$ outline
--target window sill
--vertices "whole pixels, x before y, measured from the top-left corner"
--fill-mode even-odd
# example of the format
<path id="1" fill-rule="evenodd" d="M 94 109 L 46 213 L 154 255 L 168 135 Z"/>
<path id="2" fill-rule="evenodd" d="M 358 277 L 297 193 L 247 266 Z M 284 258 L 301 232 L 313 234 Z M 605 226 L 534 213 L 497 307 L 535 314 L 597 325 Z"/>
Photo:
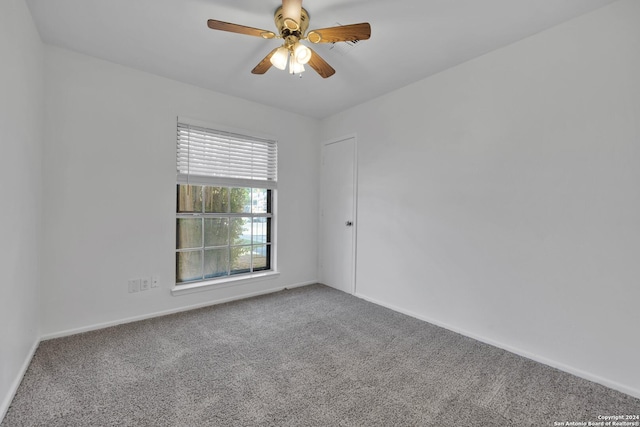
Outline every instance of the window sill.
<path id="1" fill-rule="evenodd" d="M 264 272 L 226 278 L 181 285 L 175 285 L 171 289 L 171 295 L 176 296 L 224 288 L 243 284 L 256 282 L 264 280 L 275 279 L 281 274 L 276 271 L 267 271 L 269 272 Z"/>

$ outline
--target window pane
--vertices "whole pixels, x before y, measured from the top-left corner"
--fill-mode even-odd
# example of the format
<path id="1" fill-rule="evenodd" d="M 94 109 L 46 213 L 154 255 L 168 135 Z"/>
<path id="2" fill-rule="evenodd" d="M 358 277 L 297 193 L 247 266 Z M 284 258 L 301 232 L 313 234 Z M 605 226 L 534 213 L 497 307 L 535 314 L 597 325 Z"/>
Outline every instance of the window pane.
<path id="1" fill-rule="evenodd" d="M 229 264 L 229 249 L 227 247 L 218 249 L 205 250 L 204 271 L 205 278 L 210 278 L 222 276 L 226 276 L 228 274 Z"/>
<path id="2" fill-rule="evenodd" d="M 250 245 L 246 246 L 241 246 L 231 247 L 231 274 L 245 273 L 250 271 L 251 261 L 251 246 Z"/>
<path id="3" fill-rule="evenodd" d="M 255 187 L 252 191 L 252 213 L 267 213 L 267 191 L 269 190 L 263 189 L 257 189 Z"/>
<path id="4" fill-rule="evenodd" d="M 251 244 L 251 217 L 241 217 L 237 218 L 231 218 L 231 244 L 236 245 Z"/>
<path id="5" fill-rule="evenodd" d="M 230 208 L 232 213 L 240 213 L 251 212 L 251 188 L 231 188 L 231 204 Z"/>
<path id="6" fill-rule="evenodd" d="M 176 249 L 181 252 L 176 252 L 176 283 L 186 283 L 235 275 L 271 269 L 271 219 L 265 216 L 271 213 L 272 191 L 262 188 L 249 188 L 206 186 L 177 184 Z M 238 214 L 245 215 L 233 217 Z"/>
<path id="7" fill-rule="evenodd" d="M 203 245 L 206 247 L 228 245 L 229 239 L 229 228 L 228 226 L 229 222 L 228 218 L 205 218 L 204 221 L 205 230 L 204 235 L 205 240 Z"/>
<path id="8" fill-rule="evenodd" d="M 202 247 L 202 220 L 199 218 L 177 218 L 176 235 L 176 249 L 194 248 L 198 248 Z"/>
<path id="9" fill-rule="evenodd" d="M 267 245 L 253 246 L 253 270 L 262 270 L 267 269 L 267 259 L 268 249 Z"/>
<path id="10" fill-rule="evenodd" d="M 269 218 L 259 217 L 253 218 L 253 243 L 268 243 L 269 241 L 268 224 Z"/>
<path id="11" fill-rule="evenodd" d="M 184 282 L 202 279 L 202 251 L 190 251 L 188 252 L 180 252 L 176 253 L 176 283 Z"/>
<path id="12" fill-rule="evenodd" d="M 229 189 L 225 187 L 213 187 L 205 186 L 204 189 L 204 206 L 205 212 L 210 213 L 225 213 L 229 212 Z"/>
<path id="13" fill-rule="evenodd" d="M 177 187 L 177 213 L 202 212 L 202 186 L 188 185 L 179 185 Z"/>

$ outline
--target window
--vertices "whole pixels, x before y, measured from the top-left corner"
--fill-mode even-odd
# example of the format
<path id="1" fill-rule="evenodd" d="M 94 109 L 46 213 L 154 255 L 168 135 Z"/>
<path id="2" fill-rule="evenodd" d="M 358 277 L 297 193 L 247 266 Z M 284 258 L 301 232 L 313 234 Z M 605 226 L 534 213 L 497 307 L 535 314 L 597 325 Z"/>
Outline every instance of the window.
<path id="1" fill-rule="evenodd" d="M 176 286 L 198 282 L 208 282 L 234 276 L 249 275 L 273 270 L 274 246 L 273 232 L 277 166 L 277 146 L 275 141 L 216 130 L 179 122 L 177 136 L 177 166 L 176 255 Z"/>

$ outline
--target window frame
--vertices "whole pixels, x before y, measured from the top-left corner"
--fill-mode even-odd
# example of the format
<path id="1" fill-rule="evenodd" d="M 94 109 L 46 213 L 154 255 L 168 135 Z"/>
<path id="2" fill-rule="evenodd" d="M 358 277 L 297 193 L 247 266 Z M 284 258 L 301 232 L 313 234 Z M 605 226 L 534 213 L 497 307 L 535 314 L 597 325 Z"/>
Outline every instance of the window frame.
<path id="1" fill-rule="evenodd" d="M 175 191 L 175 208 L 174 235 L 176 239 L 174 246 L 174 285 L 171 291 L 173 295 L 177 295 L 230 286 L 256 281 L 275 278 L 279 275 L 277 264 L 277 180 L 267 181 L 215 176 L 192 175 L 181 173 L 178 168 L 177 173 Z M 262 217 L 269 218 L 270 224 L 269 244 L 265 243 L 270 253 L 270 257 L 267 261 L 267 268 L 256 271 L 251 271 L 244 273 L 227 274 L 223 276 L 206 278 L 200 280 L 177 282 L 177 254 L 185 249 L 178 248 L 177 236 L 178 218 L 201 218 L 204 226 L 204 218 L 216 218 L 226 218 L 243 217 L 258 218 Z M 178 212 L 178 194 L 179 185 L 192 185 L 217 187 L 262 189 L 267 190 L 270 195 L 270 212 L 262 214 L 250 212 L 234 213 L 205 213 L 204 206 L 201 213 L 194 213 Z M 186 118 L 178 117 L 177 130 L 181 124 L 204 128 L 213 132 L 228 133 L 252 139 L 268 140 L 274 142 L 276 153 L 275 165 L 277 169 L 277 141 L 271 136 L 241 129 L 236 129 Z M 205 243 L 203 239 L 201 249 L 204 258 Z M 228 247 L 233 247 L 230 241 Z M 250 198 L 250 204 L 254 203 Z M 253 241 L 252 247 L 256 245 Z"/>
<path id="2" fill-rule="evenodd" d="M 227 205 L 227 212 L 207 212 L 203 201 L 201 212 L 192 211 L 176 212 L 176 223 L 182 219 L 199 219 L 201 223 L 200 246 L 184 247 L 176 247 L 176 254 L 183 253 L 200 252 L 201 278 L 178 282 L 176 277 L 176 286 L 181 286 L 192 283 L 221 279 L 236 276 L 271 271 L 271 257 L 273 241 L 272 224 L 273 219 L 272 204 L 273 189 L 216 186 L 214 187 L 227 189 L 227 196 L 230 201 L 232 188 L 240 188 L 250 190 L 249 202 L 251 207 L 250 211 L 232 212 L 229 205 Z M 207 245 L 206 237 L 206 219 L 228 219 L 227 229 L 229 230 L 234 219 L 250 219 L 251 237 L 250 243 L 241 243 L 233 242 L 229 234 L 225 244 L 213 245 Z M 230 258 L 228 259 L 226 272 L 216 276 L 207 277 L 205 265 L 206 261 L 205 255 L 207 250 L 227 249 L 229 258 L 234 248 L 243 248 L 250 248 L 251 254 L 251 262 L 247 271 L 234 269 Z M 265 212 L 253 212 L 253 190 L 266 190 L 266 201 Z M 255 219 L 266 219 L 264 242 L 254 240 Z M 253 262 L 255 249 L 263 246 L 267 255 L 265 262 L 266 266 L 256 268 Z M 207 188 L 212 186 L 199 186 L 201 200 L 205 199 L 203 195 Z M 180 199 L 180 186 L 187 184 L 177 184 L 177 199 Z M 178 225 L 176 225 L 176 234 L 178 234 Z M 176 259 L 176 269 L 178 263 Z"/>

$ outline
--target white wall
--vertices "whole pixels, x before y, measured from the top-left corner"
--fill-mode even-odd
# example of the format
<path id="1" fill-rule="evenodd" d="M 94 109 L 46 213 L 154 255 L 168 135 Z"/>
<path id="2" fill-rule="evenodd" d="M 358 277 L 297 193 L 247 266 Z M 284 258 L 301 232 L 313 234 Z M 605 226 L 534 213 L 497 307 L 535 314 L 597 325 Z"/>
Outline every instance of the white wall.
<path id="1" fill-rule="evenodd" d="M 322 141 L 357 132 L 359 166 L 357 294 L 363 297 L 506 348 L 640 397 L 639 341 L 640 319 L 640 88 L 640 1 L 624 0 L 322 121 Z"/>
<path id="2" fill-rule="evenodd" d="M 130 319 L 317 280 L 317 253 L 318 169 L 317 165 L 319 121 L 180 83 L 47 45 L 45 52 L 46 100 L 45 141 L 45 230 L 42 301 L 42 331 L 45 338 Z M 173 296 L 169 293 L 175 278 L 175 160 L 176 116 L 182 116 L 275 136 L 279 140 L 278 248 L 279 278 L 188 295 Z M 152 275 L 161 277 L 161 288 L 133 294 L 128 294 L 127 279 Z"/>
<path id="3" fill-rule="evenodd" d="M 41 212 L 42 180 L 43 77 L 42 44 L 27 7 L 23 0 L 2 0 L 0 4 L 0 144 L 2 163 L 0 170 L 0 298 L 0 419 L 1 421 L 39 339 L 38 293 L 42 218 Z"/>

